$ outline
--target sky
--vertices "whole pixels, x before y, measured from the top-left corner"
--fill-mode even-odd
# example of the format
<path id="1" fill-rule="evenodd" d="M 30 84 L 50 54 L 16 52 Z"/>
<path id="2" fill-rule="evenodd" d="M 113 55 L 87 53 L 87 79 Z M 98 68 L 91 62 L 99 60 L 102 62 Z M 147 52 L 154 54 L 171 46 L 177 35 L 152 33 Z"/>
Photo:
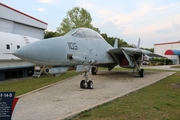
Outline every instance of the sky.
<path id="1" fill-rule="evenodd" d="M 0 2 L 4 4 L 27 14 L 48 23 L 47 30 L 56 31 L 56 28 L 60 26 L 60 24 L 65 17 L 68 11 L 75 7 L 80 7 L 85 9 L 91 14 L 92 20 L 92 25 L 95 27 L 100 29 L 101 33 L 106 33 L 110 37 L 117 37 L 124 40 L 129 44 L 136 45 L 140 37 L 141 39 L 141 47 L 148 48 L 153 48 L 155 44 L 169 42 L 175 42 L 180 41 L 180 0 L 1 0 Z"/>

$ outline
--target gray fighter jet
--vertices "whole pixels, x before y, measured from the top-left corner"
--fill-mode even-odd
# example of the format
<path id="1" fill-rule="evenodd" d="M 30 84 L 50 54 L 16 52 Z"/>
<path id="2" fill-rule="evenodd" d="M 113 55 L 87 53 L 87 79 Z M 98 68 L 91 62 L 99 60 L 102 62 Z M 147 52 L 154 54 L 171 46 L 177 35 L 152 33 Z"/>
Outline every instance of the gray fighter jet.
<path id="1" fill-rule="evenodd" d="M 144 70 L 139 68 L 142 62 L 145 55 L 151 57 L 163 57 L 149 51 L 140 49 L 140 39 L 138 43 L 137 48 L 122 47 L 118 48 L 118 40 L 115 41 L 114 48 L 104 40 L 102 36 L 96 32 L 90 29 L 86 28 L 78 28 L 72 30 L 63 36 L 59 37 L 51 38 L 35 42 L 27 45 L 17 50 L 13 54 L 20 58 L 31 62 L 37 64 L 46 66 L 46 73 L 52 74 L 56 76 L 60 75 L 62 73 L 66 72 L 69 68 L 74 67 L 77 72 L 84 72 L 85 79 L 80 82 L 80 88 L 84 88 L 93 89 L 93 81 L 89 80 L 88 73 L 91 69 L 92 74 L 95 75 L 98 67 L 108 67 L 109 71 L 117 65 L 124 67 L 131 68 L 137 71 L 141 78 L 145 75 L 143 75 Z"/>

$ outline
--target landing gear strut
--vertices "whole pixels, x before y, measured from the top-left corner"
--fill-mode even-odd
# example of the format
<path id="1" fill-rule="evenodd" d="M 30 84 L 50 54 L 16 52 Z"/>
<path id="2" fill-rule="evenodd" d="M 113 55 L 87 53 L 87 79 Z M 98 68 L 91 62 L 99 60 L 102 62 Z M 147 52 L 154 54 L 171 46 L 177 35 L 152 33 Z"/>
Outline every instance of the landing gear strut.
<path id="1" fill-rule="evenodd" d="M 93 82 L 90 80 L 89 79 L 87 70 L 84 74 L 85 80 L 82 80 L 80 83 L 80 88 L 84 88 L 93 89 Z"/>

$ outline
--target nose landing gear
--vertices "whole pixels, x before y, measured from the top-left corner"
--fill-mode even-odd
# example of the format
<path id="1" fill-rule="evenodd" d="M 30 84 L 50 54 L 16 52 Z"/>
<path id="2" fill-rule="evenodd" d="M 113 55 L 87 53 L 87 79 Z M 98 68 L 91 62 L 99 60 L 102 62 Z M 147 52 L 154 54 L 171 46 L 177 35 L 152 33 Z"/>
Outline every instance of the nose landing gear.
<path id="1" fill-rule="evenodd" d="M 93 89 L 93 83 L 90 79 L 89 81 L 89 78 L 87 70 L 84 74 L 85 80 L 82 80 L 80 83 L 80 88 L 84 88 L 82 89 L 86 88 L 89 89 Z"/>

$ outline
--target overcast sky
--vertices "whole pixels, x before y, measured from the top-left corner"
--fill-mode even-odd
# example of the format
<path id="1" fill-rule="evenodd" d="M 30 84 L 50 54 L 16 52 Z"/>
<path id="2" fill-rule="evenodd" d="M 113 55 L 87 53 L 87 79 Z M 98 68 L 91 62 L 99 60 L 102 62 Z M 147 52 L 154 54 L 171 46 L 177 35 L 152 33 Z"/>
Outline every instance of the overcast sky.
<path id="1" fill-rule="evenodd" d="M 139 38 L 141 38 L 141 47 L 145 47 L 150 48 L 154 47 L 154 44 L 168 42 L 176 42 L 180 40 L 180 0 L 1 0 L 1 3 L 5 4 L 11 7 L 43 21 L 48 23 L 48 30 L 56 31 L 56 28 L 61 24 L 62 20 L 66 15 L 67 11 L 72 9 L 74 7 L 81 7 L 87 10 L 91 14 L 93 26 L 99 28 L 102 33 L 106 33 L 108 36 L 121 38 L 129 44 L 137 44 Z"/>

